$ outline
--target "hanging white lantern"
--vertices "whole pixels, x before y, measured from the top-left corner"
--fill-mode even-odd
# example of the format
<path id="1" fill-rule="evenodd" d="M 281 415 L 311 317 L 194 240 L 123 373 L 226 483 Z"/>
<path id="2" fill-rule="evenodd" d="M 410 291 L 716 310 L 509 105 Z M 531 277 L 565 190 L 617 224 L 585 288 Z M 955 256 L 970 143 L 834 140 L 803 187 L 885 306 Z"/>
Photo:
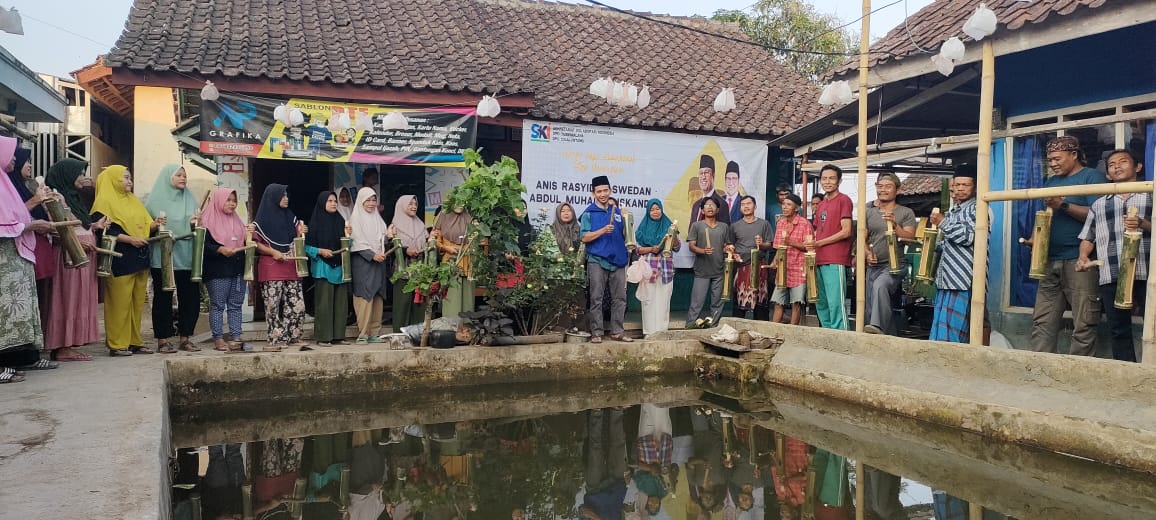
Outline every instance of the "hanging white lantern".
<path id="1" fill-rule="evenodd" d="M 936 69 L 940 73 L 945 76 L 950 76 L 954 69 L 954 63 L 952 60 L 945 57 L 941 54 L 937 54 L 930 58 Z"/>
<path id="2" fill-rule="evenodd" d="M 994 33 L 997 27 L 998 20 L 995 13 L 984 4 L 982 2 L 974 13 L 969 17 L 962 28 L 963 32 L 975 40 L 978 41 Z"/>
<path id="3" fill-rule="evenodd" d="M 944 41 L 940 49 L 940 55 L 952 61 L 958 61 L 963 59 L 965 52 L 965 47 L 963 42 L 957 37 L 951 37 Z"/>
<path id="4" fill-rule="evenodd" d="M 205 101 L 213 101 L 219 99 L 219 91 L 211 81 L 206 81 L 204 86 L 202 87 L 200 95 L 201 99 Z"/>
<path id="5" fill-rule="evenodd" d="M 632 84 L 628 84 L 626 92 L 627 93 L 625 106 L 632 106 L 637 104 L 638 99 L 639 91 L 638 87 Z"/>
<path id="6" fill-rule="evenodd" d="M 394 111 L 387 114 L 383 120 L 382 128 L 386 130 L 403 130 L 408 128 L 409 124 L 408 120 L 402 112 Z"/>
<path id="7" fill-rule="evenodd" d="M 651 96 L 649 91 L 649 87 L 644 85 L 642 89 L 639 93 L 637 98 L 636 105 L 639 109 L 645 109 L 649 105 L 651 100 Z"/>
<path id="8" fill-rule="evenodd" d="M 477 113 L 479 117 L 486 117 L 493 118 L 498 116 L 501 111 L 500 105 L 494 97 L 486 95 L 482 99 L 478 104 L 477 109 Z"/>
<path id="9" fill-rule="evenodd" d="M 13 7 L 7 11 L 0 7 L 0 31 L 18 35 L 23 35 L 22 18 L 18 10 Z"/>
<path id="10" fill-rule="evenodd" d="M 589 93 L 602 99 L 606 99 L 609 94 L 611 82 L 608 78 L 601 78 L 601 77 L 592 82 L 589 91 Z"/>
<path id="11" fill-rule="evenodd" d="M 820 104 L 826 106 L 837 104 L 847 104 L 854 100 L 854 98 L 849 84 L 846 80 L 833 82 L 825 86 L 819 99 Z"/>
<path id="12" fill-rule="evenodd" d="M 366 112 L 359 112 L 357 118 L 354 122 L 354 128 L 358 131 L 367 132 L 373 130 L 373 124 L 372 117 Z"/>
<path id="13" fill-rule="evenodd" d="M 279 104 L 275 109 L 273 114 L 276 121 L 281 122 L 284 126 L 288 127 L 293 126 L 289 116 L 290 110 L 288 106 L 284 104 Z"/>
<path id="14" fill-rule="evenodd" d="M 289 114 L 290 126 L 294 127 L 303 125 L 305 120 L 304 113 L 298 108 L 294 107 L 289 110 Z"/>
<path id="15" fill-rule="evenodd" d="M 343 132 L 345 128 L 342 127 L 340 115 L 342 115 L 338 113 L 332 113 L 328 121 L 327 128 L 330 132 L 334 133 L 338 133 Z"/>

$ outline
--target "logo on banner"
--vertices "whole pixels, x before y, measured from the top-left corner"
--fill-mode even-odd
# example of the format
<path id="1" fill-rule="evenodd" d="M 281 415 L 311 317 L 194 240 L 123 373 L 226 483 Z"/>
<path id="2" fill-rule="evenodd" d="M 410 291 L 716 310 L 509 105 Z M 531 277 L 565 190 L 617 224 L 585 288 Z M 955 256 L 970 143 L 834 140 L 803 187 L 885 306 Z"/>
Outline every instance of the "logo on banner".
<path id="1" fill-rule="evenodd" d="M 550 142 L 551 138 L 551 126 L 547 124 L 539 124 L 535 123 L 530 125 L 530 139 L 534 142 Z"/>

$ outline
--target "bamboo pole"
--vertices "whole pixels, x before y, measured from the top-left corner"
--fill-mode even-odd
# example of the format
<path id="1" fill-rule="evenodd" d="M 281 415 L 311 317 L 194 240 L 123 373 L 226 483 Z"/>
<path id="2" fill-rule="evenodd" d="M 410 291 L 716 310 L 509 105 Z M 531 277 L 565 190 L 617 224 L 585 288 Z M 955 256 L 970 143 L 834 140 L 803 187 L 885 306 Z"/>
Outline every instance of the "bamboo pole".
<path id="1" fill-rule="evenodd" d="M 977 195 L 985 195 L 990 191 L 992 133 L 995 77 L 994 56 L 991 39 L 984 39 L 982 46 L 982 62 L 979 125 L 980 135 L 978 145 L 976 191 Z M 981 196 L 977 198 L 974 250 L 973 279 L 971 297 L 970 322 L 970 344 L 979 346 L 983 345 L 983 320 L 987 288 L 988 244 L 990 228 L 989 217 L 989 202 Z"/>
<path id="2" fill-rule="evenodd" d="M 866 243 L 867 237 L 866 210 L 868 135 L 868 56 L 870 45 L 870 22 L 871 4 L 870 0 L 862 0 L 862 25 L 860 35 L 858 118 L 858 166 L 857 221 L 855 274 L 856 286 L 856 321 L 855 330 L 862 333 L 865 325 L 866 295 L 865 283 L 866 277 Z"/>
<path id="3" fill-rule="evenodd" d="M 984 193 L 979 199 L 988 202 L 1017 200 L 1040 199 L 1048 197 L 1063 197 L 1083 195 L 1111 195 L 1129 193 L 1145 193 L 1153 191 L 1154 181 L 1139 181 L 1137 182 L 1111 183 L 1043 188 L 1033 188 L 992 192 Z"/>
<path id="4" fill-rule="evenodd" d="M 856 480 L 855 499 L 855 510 L 856 520 L 865 520 L 866 514 L 865 491 L 866 484 L 865 467 L 864 462 L 857 461 L 855 465 Z M 806 498 L 811 499 L 811 497 Z"/>
<path id="5" fill-rule="evenodd" d="M 1156 273 L 1156 255 L 1150 253 L 1147 285 L 1146 292 L 1146 302 L 1143 323 L 1143 334 L 1141 356 L 1141 363 L 1146 364 L 1156 364 L 1156 302 L 1156 281 L 1156 276 L 1152 273 Z M 1152 220 L 1156 220 L 1156 208 L 1153 209 Z M 1152 195 L 1156 198 L 1156 187 Z"/>

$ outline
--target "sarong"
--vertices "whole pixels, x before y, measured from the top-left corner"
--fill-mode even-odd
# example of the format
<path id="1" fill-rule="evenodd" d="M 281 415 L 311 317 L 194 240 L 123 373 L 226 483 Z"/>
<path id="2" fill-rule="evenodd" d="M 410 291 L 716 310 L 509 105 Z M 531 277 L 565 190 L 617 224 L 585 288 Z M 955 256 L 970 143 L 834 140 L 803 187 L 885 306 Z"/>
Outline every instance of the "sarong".
<path id="1" fill-rule="evenodd" d="M 742 310 L 753 310 L 759 304 L 766 303 L 768 296 L 768 286 L 769 270 L 759 269 L 757 296 L 755 288 L 752 288 L 750 282 L 750 274 L 751 264 L 747 264 L 739 267 L 735 276 L 735 292 L 737 296 L 736 303 L 737 307 Z"/>
<path id="2" fill-rule="evenodd" d="M 969 320 L 970 302 L 970 290 L 953 290 L 939 289 L 936 294 L 934 302 L 934 313 L 929 340 L 963 343 L 970 343 L 970 324 Z"/>

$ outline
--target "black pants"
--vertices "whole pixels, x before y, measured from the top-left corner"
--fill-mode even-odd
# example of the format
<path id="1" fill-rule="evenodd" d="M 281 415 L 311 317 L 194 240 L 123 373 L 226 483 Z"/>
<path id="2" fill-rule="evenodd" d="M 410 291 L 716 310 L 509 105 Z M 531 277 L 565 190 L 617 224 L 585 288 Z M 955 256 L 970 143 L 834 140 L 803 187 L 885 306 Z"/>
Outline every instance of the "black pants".
<path id="1" fill-rule="evenodd" d="M 1116 282 L 1099 286 L 1101 299 L 1109 328 L 1112 341 L 1112 352 L 1114 360 L 1136 362 L 1135 347 L 1133 342 L 1132 309 L 1124 310 L 1116 308 L 1114 304 L 1117 287 Z M 1146 282 L 1137 279 L 1133 289 L 1133 307 L 1144 309 L 1146 293 Z"/>
<path id="2" fill-rule="evenodd" d="M 181 337 L 192 336 L 200 314 L 200 295 L 199 284 L 191 282 L 191 271 L 185 270 L 175 270 L 174 274 L 178 306 L 177 321 L 177 331 Z M 161 286 L 161 269 L 153 268 L 151 272 L 153 284 L 152 313 L 153 330 L 156 339 L 167 339 L 174 336 L 174 320 L 171 293 L 160 290 Z"/>

